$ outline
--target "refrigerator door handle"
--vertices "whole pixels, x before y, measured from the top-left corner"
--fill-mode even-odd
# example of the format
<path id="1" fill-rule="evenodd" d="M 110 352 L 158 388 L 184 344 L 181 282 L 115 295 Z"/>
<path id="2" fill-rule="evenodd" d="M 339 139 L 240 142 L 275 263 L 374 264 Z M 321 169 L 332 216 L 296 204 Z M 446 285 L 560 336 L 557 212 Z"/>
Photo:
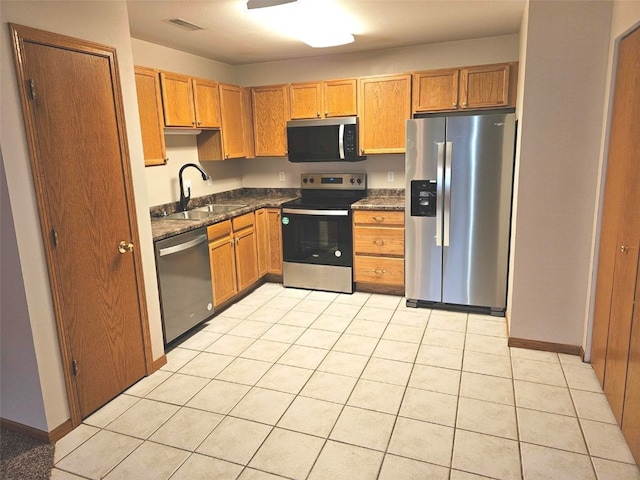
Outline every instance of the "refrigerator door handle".
<path id="1" fill-rule="evenodd" d="M 446 142 L 445 157 L 444 184 L 444 219 L 443 223 L 444 227 L 443 240 L 443 245 L 448 248 L 450 241 L 449 243 L 451 204 L 451 182 L 452 160 L 452 142 Z"/>
<path id="2" fill-rule="evenodd" d="M 442 225 L 443 221 L 442 216 L 442 208 L 439 206 L 443 204 L 443 176 L 445 157 L 445 142 L 436 142 L 437 148 L 437 163 L 436 196 L 436 234 L 435 238 L 436 242 L 436 246 L 441 247 L 442 245 Z"/>

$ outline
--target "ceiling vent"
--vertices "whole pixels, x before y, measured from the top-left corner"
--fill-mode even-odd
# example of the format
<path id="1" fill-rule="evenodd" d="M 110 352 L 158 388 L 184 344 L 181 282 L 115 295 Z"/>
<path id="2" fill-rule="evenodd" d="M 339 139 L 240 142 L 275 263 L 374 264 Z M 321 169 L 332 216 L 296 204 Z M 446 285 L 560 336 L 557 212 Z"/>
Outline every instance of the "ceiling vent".
<path id="1" fill-rule="evenodd" d="M 172 18 L 174 19 L 169 19 L 168 22 L 174 25 L 187 30 L 191 31 L 204 30 L 204 29 L 205 28 L 195 24 L 183 19 L 179 18 Z"/>

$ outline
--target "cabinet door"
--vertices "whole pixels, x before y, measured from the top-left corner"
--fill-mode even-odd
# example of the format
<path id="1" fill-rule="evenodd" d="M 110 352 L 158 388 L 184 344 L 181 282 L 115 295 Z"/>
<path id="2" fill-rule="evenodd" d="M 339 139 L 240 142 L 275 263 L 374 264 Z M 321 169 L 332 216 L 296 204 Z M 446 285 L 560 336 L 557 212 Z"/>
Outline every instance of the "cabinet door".
<path id="1" fill-rule="evenodd" d="M 236 253 L 236 269 L 238 285 L 238 291 L 242 291 L 246 288 L 250 286 L 258 280 L 258 264 L 256 243 L 255 232 L 254 228 L 247 228 L 234 233 Z"/>
<path id="2" fill-rule="evenodd" d="M 268 269 L 269 257 L 269 234 L 267 218 L 267 210 L 263 208 L 255 211 L 255 225 L 258 260 L 258 273 L 259 277 L 266 275 Z"/>
<path id="3" fill-rule="evenodd" d="M 269 208 L 267 211 L 269 246 L 269 254 L 268 273 L 280 275 L 282 274 L 282 241 L 281 218 L 281 210 L 278 208 Z"/>
<path id="4" fill-rule="evenodd" d="M 423 112 L 453 110 L 458 108 L 458 99 L 459 69 L 447 69 L 445 70 L 435 70 L 415 73 L 413 76 L 413 112 Z"/>
<path id="5" fill-rule="evenodd" d="M 234 242 L 232 236 L 228 236 L 219 239 L 209 244 L 209 251 L 213 288 L 214 306 L 218 306 L 231 298 L 237 293 L 236 278 L 236 268 Z"/>
<path id="6" fill-rule="evenodd" d="M 289 116 L 287 89 L 286 85 L 276 85 L 274 86 L 257 87 L 252 89 L 252 98 L 255 152 L 255 156 L 285 156 L 287 152 L 286 131 L 286 122 Z"/>
<path id="7" fill-rule="evenodd" d="M 167 161 L 163 126 L 162 111 L 162 100 L 158 72 L 154 70 L 135 66 L 135 76 L 138 106 L 141 128 L 144 158 L 145 166 L 162 165 Z"/>
<path id="8" fill-rule="evenodd" d="M 164 118 L 164 123 L 166 127 L 191 127 L 195 126 L 195 115 L 193 101 L 193 96 L 191 79 L 187 76 L 166 72 L 160 72 Z"/>
<path id="9" fill-rule="evenodd" d="M 289 85 L 291 119 L 296 119 L 319 118 L 323 115 L 323 102 L 322 95 L 323 91 L 320 83 L 301 83 Z"/>
<path id="10" fill-rule="evenodd" d="M 253 113 L 251 89 L 243 87 L 241 90 L 242 102 L 242 115 L 244 142 L 244 150 L 247 158 L 254 158 L 255 155 L 253 120 Z"/>
<path id="11" fill-rule="evenodd" d="M 218 83 L 211 81 L 199 79 L 192 79 L 195 110 L 195 126 L 199 128 L 220 128 L 221 124 L 220 113 L 220 103 L 218 87 Z"/>
<path id="12" fill-rule="evenodd" d="M 506 106 L 509 104 L 509 88 L 510 64 L 500 64 L 465 68 L 467 69 L 462 69 L 460 83 L 460 96 L 461 108 L 467 109 Z"/>
<path id="13" fill-rule="evenodd" d="M 357 115 L 357 94 L 356 79 L 344 79 L 324 82 L 324 117 L 353 116 Z"/>
<path id="14" fill-rule="evenodd" d="M 411 74 L 393 76 L 360 78 L 359 82 L 358 97 L 359 97 L 358 108 L 360 124 L 360 146 L 362 154 L 380 154 L 405 153 L 405 143 L 406 121 L 411 117 Z"/>
<path id="15" fill-rule="evenodd" d="M 246 157 L 245 146 L 245 141 L 243 120 L 242 95 L 242 89 L 236 86 L 220 84 L 220 100 L 222 123 L 222 131 L 224 159 Z"/>

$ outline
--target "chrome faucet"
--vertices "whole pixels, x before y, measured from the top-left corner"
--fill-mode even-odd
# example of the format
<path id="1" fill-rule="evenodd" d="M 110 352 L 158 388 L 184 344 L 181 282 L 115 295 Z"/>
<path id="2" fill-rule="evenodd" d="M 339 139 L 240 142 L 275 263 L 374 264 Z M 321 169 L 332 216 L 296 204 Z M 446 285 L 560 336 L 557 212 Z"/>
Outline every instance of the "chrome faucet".
<path id="1" fill-rule="evenodd" d="M 203 180 L 209 180 L 210 176 L 198 165 L 194 163 L 187 163 L 180 168 L 179 173 L 179 180 L 180 196 L 179 207 L 181 211 L 186 211 L 190 197 L 191 193 L 190 188 L 187 189 L 188 191 L 186 195 L 184 193 L 183 181 L 182 176 L 184 170 L 188 167 L 193 167 L 197 169 L 202 175 Z"/>

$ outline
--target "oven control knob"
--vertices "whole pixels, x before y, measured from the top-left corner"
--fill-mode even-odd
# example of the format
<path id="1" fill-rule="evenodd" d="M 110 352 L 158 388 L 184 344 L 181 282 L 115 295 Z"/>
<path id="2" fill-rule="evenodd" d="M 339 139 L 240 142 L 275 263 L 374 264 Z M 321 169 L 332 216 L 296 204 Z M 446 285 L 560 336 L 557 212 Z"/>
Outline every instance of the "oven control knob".
<path id="1" fill-rule="evenodd" d="M 309 179 L 309 183 L 313 184 L 314 182 L 314 178 L 313 177 Z"/>
<path id="2" fill-rule="evenodd" d="M 303 181 L 302 179 L 303 183 L 305 183 L 305 185 L 308 181 L 309 180 L 305 177 L 303 177 Z"/>
<path id="3" fill-rule="evenodd" d="M 351 184 L 354 184 L 355 183 L 355 179 L 353 178 L 351 178 L 350 181 Z"/>
<path id="4" fill-rule="evenodd" d="M 360 178 L 358 178 L 357 181 L 358 184 L 361 184 L 362 183 L 362 179 Z"/>

